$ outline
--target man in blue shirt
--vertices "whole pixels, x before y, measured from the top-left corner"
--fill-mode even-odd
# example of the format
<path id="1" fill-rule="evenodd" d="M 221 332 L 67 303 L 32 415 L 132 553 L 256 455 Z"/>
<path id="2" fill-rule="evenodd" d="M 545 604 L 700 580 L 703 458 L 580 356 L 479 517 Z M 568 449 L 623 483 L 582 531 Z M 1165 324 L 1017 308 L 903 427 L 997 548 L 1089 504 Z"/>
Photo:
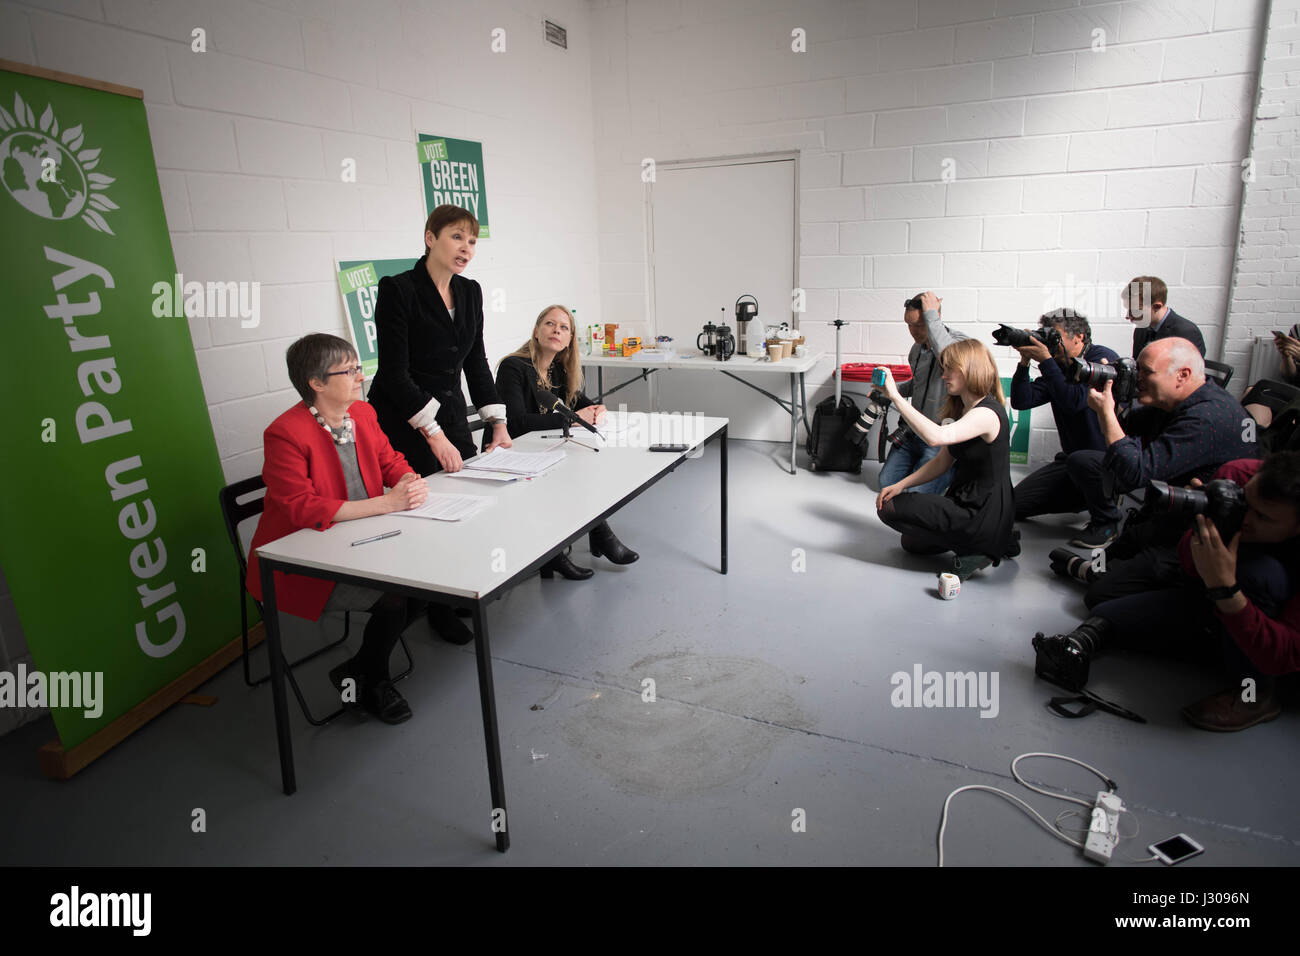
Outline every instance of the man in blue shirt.
<path id="1" fill-rule="evenodd" d="M 1059 309 L 1041 316 L 1040 325 L 1045 330 L 1054 328 L 1060 334 L 1061 346 L 1054 357 L 1040 341 L 1018 349 L 1022 359 L 1011 381 L 1010 397 L 1012 407 L 1018 410 L 1038 407 L 1050 402 L 1062 448 L 1054 461 L 1036 470 L 1014 488 L 1017 521 L 1044 514 L 1077 513 L 1087 508 L 1086 498 L 1067 473 L 1067 458 L 1073 452 L 1086 449 L 1101 452 L 1106 448 L 1096 414 L 1088 406 L 1088 385 L 1068 383 L 1065 373 L 1073 359 L 1081 357 L 1091 363 L 1117 363 L 1118 357 L 1114 350 L 1092 343 L 1090 324 L 1085 316 L 1069 309 Z M 1031 382 L 1028 371 L 1031 360 L 1039 362 L 1039 377 Z"/>

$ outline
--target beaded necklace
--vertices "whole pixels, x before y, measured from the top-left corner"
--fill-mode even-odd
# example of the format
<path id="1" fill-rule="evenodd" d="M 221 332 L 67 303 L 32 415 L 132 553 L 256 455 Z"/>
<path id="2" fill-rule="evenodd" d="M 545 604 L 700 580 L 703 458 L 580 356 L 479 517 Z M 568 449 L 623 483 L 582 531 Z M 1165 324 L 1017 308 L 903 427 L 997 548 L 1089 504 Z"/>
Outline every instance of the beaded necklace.
<path id="1" fill-rule="evenodd" d="M 335 442 L 340 445 L 348 444 L 354 440 L 354 430 L 353 421 L 345 411 L 343 418 L 343 424 L 341 430 L 337 431 L 329 426 L 315 406 L 310 406 L 309 411 Z"/>

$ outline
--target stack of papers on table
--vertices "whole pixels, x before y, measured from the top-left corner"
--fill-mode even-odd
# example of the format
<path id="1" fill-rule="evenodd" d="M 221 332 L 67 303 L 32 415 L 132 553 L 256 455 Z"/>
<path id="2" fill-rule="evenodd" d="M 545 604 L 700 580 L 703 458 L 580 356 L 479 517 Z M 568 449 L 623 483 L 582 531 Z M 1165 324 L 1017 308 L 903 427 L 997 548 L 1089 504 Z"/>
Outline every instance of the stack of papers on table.
<path id="1" fill-rule="evenodd" d="M 500 447 L 465 461 L 462 471 L 454 473 L 452 477 L 475 478 L 504 481 L 536 477 L 553 467 L 565 458 L 565 452 L 561 449 L 544 452 L 525 452 Z"/>
<path id="2" fill-rule="evenodd" d="M 463 520 L 471 517 L 496 500 L 490 497 L 450 494 L 430 494 L 423 505 L 418 508 L 393 513 L 398 516 L 402 516 L 447 521 Z"/>

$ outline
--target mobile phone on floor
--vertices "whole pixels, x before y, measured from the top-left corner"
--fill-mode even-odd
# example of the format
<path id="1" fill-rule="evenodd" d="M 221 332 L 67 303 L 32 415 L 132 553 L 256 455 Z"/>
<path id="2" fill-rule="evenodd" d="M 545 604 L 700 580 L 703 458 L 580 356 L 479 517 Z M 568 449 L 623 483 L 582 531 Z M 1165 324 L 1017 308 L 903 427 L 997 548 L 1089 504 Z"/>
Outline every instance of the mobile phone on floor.
<path id="1" fill-rule="evenodd" d="M 1203 852 L 1204 848 L 1185 834 L 1181 833 L 1155 844 L 1149 845 L 1148 850 L 1157 858 L 1166 865 L 1173 865 L 1184 861 Z"/>

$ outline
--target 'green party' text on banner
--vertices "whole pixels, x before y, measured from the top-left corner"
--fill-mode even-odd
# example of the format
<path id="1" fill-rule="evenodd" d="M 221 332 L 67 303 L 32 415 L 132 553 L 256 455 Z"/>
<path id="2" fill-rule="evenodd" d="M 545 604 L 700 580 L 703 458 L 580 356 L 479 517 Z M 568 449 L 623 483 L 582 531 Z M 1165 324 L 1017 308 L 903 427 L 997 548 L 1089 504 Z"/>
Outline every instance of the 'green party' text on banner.
<path id="1" fill-rule="evenodd" d="M 0 69 L 0 251 L 5 277 L 5 315 L 0 327 L 0 352 L 9 361 L 3 380 L 8 423 L 0 482 L 0 559 L 34 663 L 27 678 L 29 690 L 40 671 L 62 744 L 70 749 L 187 671 L 238 635 L 234 558 L 219 515 L 217 496 L 223 478 L 186 318 L 155 316 L 153 285 L 172 282 L 176 272 L 143 103 L 138 98 Z M 93 707 L 83 697 L 97 680 L 103 689 Z M 81 702 L 70 691 L 74 676 L 83 692 Z"/>
<path id="2" fill-rule="evenodd" d="M 366 378 L 371 379 L 377 370 L 377 343 L 374 311 L 380 279 L 409 271 L 418 260 L 406 259 L 356 260 L 337 260 L 337 277 L 351 336 Z"/>
<path id="3" fill-rule="evenodd" d="M 472 212 L 480 223 L 479 238 L 490 238 L 482 143 L 435 136 L 420 133 L 417 145 L 425 203 L 424 218 L 438 205 L 447 204 L 459 206 Z"/>

